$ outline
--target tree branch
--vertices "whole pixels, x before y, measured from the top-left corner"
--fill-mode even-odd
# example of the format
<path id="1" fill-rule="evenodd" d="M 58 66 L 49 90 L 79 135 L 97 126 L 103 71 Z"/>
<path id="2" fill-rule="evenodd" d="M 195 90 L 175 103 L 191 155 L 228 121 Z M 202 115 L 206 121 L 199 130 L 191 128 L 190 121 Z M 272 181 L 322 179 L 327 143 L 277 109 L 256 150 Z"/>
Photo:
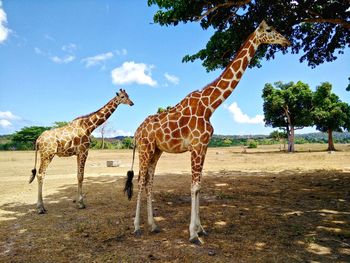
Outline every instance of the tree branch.
<path id="1" fill-rule="evenodd" d="M 215 11 L 220 8 L 232 7 L 233 6 L 238 7 L 238 8 L 247 4 L 252 1 L 250 0 L 243 0 L 239 2 L 229 2 L 223 3 L 208 9 L 207 10 L 205 13 L 195 18 L 195 21 L 199 21 L 206 17 L 211 13 Z"/>
<path id="2" fill-rule="evenodd" d="M 347 29 L 350 29 L 350 23 L 344 20 L 335 18 L 324 18 L 318 17 L 320 18 L 307 18 L 303 19 L 303 22 L 318 23 L 329 23 L 341 25 L 343 27 Z"/>

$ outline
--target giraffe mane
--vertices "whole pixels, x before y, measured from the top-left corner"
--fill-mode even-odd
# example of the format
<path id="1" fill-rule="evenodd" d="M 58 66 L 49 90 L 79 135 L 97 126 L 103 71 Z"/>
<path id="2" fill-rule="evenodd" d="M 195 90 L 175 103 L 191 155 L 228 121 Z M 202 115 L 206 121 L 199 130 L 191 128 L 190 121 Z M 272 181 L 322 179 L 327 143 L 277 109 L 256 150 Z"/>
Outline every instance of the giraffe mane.
<path id="1" fill-rule="evenodd" d="M 103 107 L 100 108 L 100 109 L 85 115 L 80 116 L 74 119 L 73 121 L 80 119 L 87 118 L 95 114 L 100 111 Z"/>

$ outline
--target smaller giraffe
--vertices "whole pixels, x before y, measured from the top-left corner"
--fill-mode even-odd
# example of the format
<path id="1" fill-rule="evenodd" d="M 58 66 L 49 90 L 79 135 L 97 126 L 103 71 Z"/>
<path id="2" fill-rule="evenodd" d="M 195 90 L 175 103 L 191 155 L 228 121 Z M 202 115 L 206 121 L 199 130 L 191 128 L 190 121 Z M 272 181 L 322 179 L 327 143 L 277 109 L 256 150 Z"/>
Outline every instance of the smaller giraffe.
<path id="1" fill-rule="evenodd" d="M 81 209 L 85 208 L 82 190 L 85 163 L 87 158 L 90 144 L 90 136 L 93 131 L 107 120 L 117 108 L 119 104 L 127 104 L 133 107 L 133 103 L 129 98 L 128 94 L 124 90 L 120 89 L 120 92 L 104 106 L 95 112 L 76 118 L 65 126 L 45 131 L 38 138 L 36 142 L 35 161 L 35 165 L 28 183 L 33 181 L 36 175 L 37 151 L 39 151 L 41 161 L 37 178 L 38 184 L 38 196 L 37 207 L 39 215 L 47 212 L 43 204 L 42 191 L 43 182 L 47 168 L 54 156 L 65 157 L 76 155 L 77 157 L 78 198 L 78 207 Z"/>

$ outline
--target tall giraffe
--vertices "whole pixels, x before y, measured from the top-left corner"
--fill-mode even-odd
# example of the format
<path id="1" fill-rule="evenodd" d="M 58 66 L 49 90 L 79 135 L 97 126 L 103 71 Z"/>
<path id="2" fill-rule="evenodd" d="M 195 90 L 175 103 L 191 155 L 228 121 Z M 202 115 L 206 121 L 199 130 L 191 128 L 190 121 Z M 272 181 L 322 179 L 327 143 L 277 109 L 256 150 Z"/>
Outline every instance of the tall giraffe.
<path id="1" fill-rule="evenodd" d="M 279 44 L 283 46 L 289 45 L 289 41 L 271 27 L 267 25 L 265 21 L 262 21 L 255 31 L 251 34 L 242 46 L 234 59 L 217 79 L 202 89 L 192 92 L 176 105 L 168 110 L 148 117 L 144 121 L 138 128 L 135 133 L 135 144 L 138 148 L 139 152 L 139 165 L 138 190 L 136 213 L 134 224 L 136 237 L 141 234 L 140 225 L 140 216 L 141 194 L 145 187 L 147 198 L 148 224 L 151 226 L 151 232 L 160 232 L 154 221 L 152 203 L 152 188 L 155 169 L 157 163 L 163 151 L 170 153 L 182 153 L 187 151 L 191 151 L 192 184 L 191 182 L 191 217 L 189 229 L 190 235 L 190 242 L 200 244 L 201 242 L 197 236 L 201 234 L 206 234 L 201 224 L 199 214 L 199 195 L 203 165 L 209 141 L 213 133 L 213 128 L 210 122 L 210 118 L 213 113 L 227 98 L 232 92 L 237 85 L 254 54 L 260 44 Z M 128 194 L 129 199 L 131 199 L 132 193 L 132 184 L 133 172 L 132 169 L 128 173 L 124 191 Z"/>
<path id="2" fill-rule="evenodd" d="M 93 131 L 107 120 L 117 108 L 119 104 L 127 104 L 132 106 L 133 104 L 125 90 L 120 89 L 120 92 L 104 106 L 95 112 L 76 118 L 65 126 L 45 131 L 39 136 L 36 142 L 35 165 L 28 183 L 33 181 L 36 175 L 37 151 L 39 151 L 41 161 L 39 171 L 37 178 L 38 184 L 38 198 L 37 205 L 38 213 L 42 214 L 46 212 L 43 202 L 42 191 L 43 182 L 47 168 L 54 156 L 65 157 L 76 155 L 77 159 L 78 195 L 78 208 L 85 208 L 85 206 L 83 198 L 82 187 L 84 176 L 84 169 L 90 144 L 90 136 Z"/>

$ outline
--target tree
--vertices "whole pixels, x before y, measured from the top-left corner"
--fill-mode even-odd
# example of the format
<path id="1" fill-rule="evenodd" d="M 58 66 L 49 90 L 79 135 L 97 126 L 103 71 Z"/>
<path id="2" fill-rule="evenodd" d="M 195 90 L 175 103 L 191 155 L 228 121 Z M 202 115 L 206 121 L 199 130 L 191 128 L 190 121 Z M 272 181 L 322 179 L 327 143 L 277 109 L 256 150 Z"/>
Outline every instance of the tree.
<path id="1" fill-rule="evenodd" d="M 54 124 L 52 128 L 59 128 L 67 125 L 69 122 L 65 121 L 58 121 L 54 122 Z"/>
<path id="2" fill-rule="evenodd" d="M 341 132 L 345 129 L 350 130 L 350 106 L 346 103 L 341 101 L 337 95 L 332 92 L 332 86 L 329 82 L 325 82 L 316 88 L 313 97 L 313 101 L 314 109 L 312 113 L 317 130 L 328 133 L 328 150 L 331 151 L 335 150 L 332 133 L 335 131 Z"/>
<path id="3" fill-rule="evenodd" d="M 106 132 L 106 128 L 109 123 L 110 122 L 106 121 L 98 128 L 99 133 L 100 131 L 102 141 L 101 145 L 101 149 L 104 149 L 105 141 L 105 140 L 104 136 Z"/>
<path id="4" fill-rule="evenodd" d="M 36 145 L 35 144 L 36 139 L 46 130 L 52 129 L 50 128 L 52 127 L 35 126 L 31 126 L 29 127 L 25 127 L 20 130 L 13 135 L 12 140 L 14 143 L 25 144 L 29 144 L 32 146 Z"/>
<path id="5" fill-rule="evenodd" d="M 165 108 L 161 107 L 158 107 L 157 113 L 160 113 L 168 110 L 172 107 L 170 106 L 169 106 Z"/>
<path id="6" fill-rule="evenodd" d="M 125 137 L 122 142 L 123 146 L 123 148 L 128 149 L 133 148 L 133 139 L 130 137 Z"/>
<path id="7" fill-rule="evenodd" d="M 291 1 L 247 0 L 226 0 L 204 1 L 182 0 L 148 0 L 148 6 L 155 5 L 159 7 L 153 18 L 154 22 L 162 26 L 177 25 L 181 22 L 199 22 L 201 27 L 205 29 L 212 27 L 215 31 L 204 48 L 193 55 L 186 55 L 182 60 L 186 62 L 198 59 L 203 60 L 203 65 L 208 71 L 226 67 L 247 37 L 263 19 L 272 25 L 292 42 L 291 52 L 297 54 L 301 51 L 300 61 L 307 61 L 309 66 L 314 67 L 326 61 L 332 61 L 337 58 L 336 54 L 342 54 L 344 49 L 350 46 L 350 12 L 346 11 L 350 8 L 349 1 L 345 0 L 332 1 L 322 0 L 295 0 Z M 277 51 L 287 52 L 286 48 L 276 45 L 266 45 L 259 48 L 250 66 L 261 66 L 259 61 L 263 58 L 272 59 Z"/>
<path id="8" fill-rule="evenodd" d="M 281 143 L 282 144 L 283 144 L 283 150 L 285 150 L 285 144 L 286 140 L 288 137 L 286 132 L 284 131 L 274 130 L 274 131 L 270 133 L 269 138 L 270 138 Z M 280 150 L 282 150 L 282 146 L 281 144 L 280 146 Z"/>
<path id="9" fill-rule="evenodd" d="M 288 152 L 294 152 L 294 134 L 296 129 L 300 129 L 304 127 L 312 125 L 312 117 L 311 113 L 312 107 L 312 92 L 308 85 L 300 81 L 296 83 L 292 82 L 284 84 L 281 82 L 276 82 L 275 87 L 271 84 L 267 83 L 264 87 L 262 97 L 264 101 L 263 105 L 265 125 L 282 129 L 287 133 L 288 139 Z"/>

